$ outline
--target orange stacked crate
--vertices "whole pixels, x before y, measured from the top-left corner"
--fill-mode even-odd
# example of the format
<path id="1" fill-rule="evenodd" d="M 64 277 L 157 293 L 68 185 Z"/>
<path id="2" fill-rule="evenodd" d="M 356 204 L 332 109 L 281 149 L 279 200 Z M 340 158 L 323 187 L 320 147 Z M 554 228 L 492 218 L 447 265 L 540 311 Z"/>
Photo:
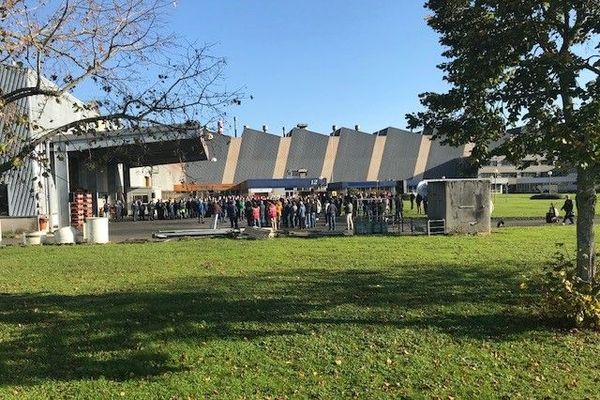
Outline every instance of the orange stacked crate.
<path id="1" fill-rule="evenodd" d="M 93 217 L 93 201 L 91 192 L 84 195 L 84 213 L 86 218 Z"/>
<path id="2" fill-rule="evenodd" d="M 71 225 L 77 228 L 81 228 L 84 223 L 86 218 L 93 216 L 93 207 L 92 194 L 80 192 L 73 193 L 73 201 L 71 204 Z"/>

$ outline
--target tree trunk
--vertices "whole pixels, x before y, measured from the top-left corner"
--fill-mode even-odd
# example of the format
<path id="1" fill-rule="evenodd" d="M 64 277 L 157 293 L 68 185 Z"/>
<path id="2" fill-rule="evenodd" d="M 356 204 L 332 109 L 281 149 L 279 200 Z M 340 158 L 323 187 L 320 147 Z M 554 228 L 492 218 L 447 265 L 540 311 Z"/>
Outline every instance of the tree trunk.
<path id="1" fill-rule="evenodd" d="M 591 281 L 595 275 L 595 260 L 596 256 L 595 249 L 595 238 L 594 223 L 596 200 L 596 189 L 595 191 L 596 177 L 592 169 L 586 169 L 578 168 L 577 173 L 577 194 L 576 198 L 577 214 L 577 269 L 578 277 L 587 282 Z"/>

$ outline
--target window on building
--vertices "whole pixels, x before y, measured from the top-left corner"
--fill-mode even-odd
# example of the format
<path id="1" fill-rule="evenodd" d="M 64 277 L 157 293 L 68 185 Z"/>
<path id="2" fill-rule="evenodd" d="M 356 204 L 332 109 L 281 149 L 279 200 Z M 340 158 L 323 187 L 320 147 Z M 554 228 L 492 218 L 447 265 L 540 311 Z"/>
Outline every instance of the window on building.
<path id="1" fill-rule="evenodd" d="M 9 212 L 8 201 L 8 185 L 4 184 L 0 184 L 0 216 L 8 216 Z"/>
<path id="2" fill-rule="evenodd" d="M 554 160 L 551 160 L 543 159 L 539 161 L 539 165 L 553 166 L 554 164 Z"/>

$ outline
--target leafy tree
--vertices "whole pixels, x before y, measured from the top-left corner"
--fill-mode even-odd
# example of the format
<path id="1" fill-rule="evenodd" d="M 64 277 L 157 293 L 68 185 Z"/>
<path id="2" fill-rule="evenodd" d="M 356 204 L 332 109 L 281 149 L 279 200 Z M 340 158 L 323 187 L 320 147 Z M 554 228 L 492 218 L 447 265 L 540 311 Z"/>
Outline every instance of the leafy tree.
<path id="1" fill-rule="evenodd" d="M 173 0 L 3 0 L 0 4 L 0 63 L 26 68 L 34 77 L 34 84 L 0 92 L 0 175 L 32 159 L 44 160 L 40 145 L 58 135 L 69 134 L 93 136 L 120 129 L 137 129 L 143 134 L 154 135 L 179 129 L 184 130 L 199 126 L 194 121 L 202 120 L 202 125 L 220 113 L 223 106 L 238 98 L 236 93 L 227 93 L 221 82 L 225 59 L 211 55 L 211 45 L 183 44 L 175 35 L 169 34 L 166 19 L 174 4 Z M 23 102 L 29 99 L 47 101 L 68 102 L 78 117 L 68 123 L 58 125 L 27 114 Z M 91 95 L 88 102 L 80 102 L 68 94 L 78 89 Z M 28 135 L 18 134 L 23 127 L 34 134 Z"/>
<path id="2" fill-rule="evenodd" d="M 600 169 L 600 2 L 595 0 L 428 0 L 425 5 L 432 13 L 428 20 L 429 26 L 439 33 L 445 60 L 439 67 L 450 87 L 446 93 L 423 93 L 420 99 L 426 110 L 407 116 L 410 127 L 426 127 L 434 130 L 436 136 L 453 145 L 470 142 L 475 144 L 472 156 L 478 163 L 487 160 L 492 154 L 505 155 L 513 162 L 522 162 L 527 155 L 539 155 L 577 172 L 577 258 L 578 276 L 588 282 L 595 276 L 594 219 L 597 186 Z M 502 144 L 491 152 L 489 144 L 498 140 Z"/>

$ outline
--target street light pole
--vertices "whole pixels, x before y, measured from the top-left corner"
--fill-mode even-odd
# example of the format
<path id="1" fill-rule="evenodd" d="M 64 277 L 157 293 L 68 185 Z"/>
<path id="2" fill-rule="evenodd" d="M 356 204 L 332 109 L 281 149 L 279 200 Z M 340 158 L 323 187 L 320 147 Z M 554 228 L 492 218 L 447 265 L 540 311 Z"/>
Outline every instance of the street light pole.
<path id="1" fill-rule="evenodd" d="M 493 199 L 494 204 L 496 199 L 497 185 L 497 180 L 498 174 L 499 172 L 497 168 L 494 171 L 494 182 Z"/>
<path id="2" fill-rule="evenodd" d="M 553 173 L 553 171 L 551 170 L 549 172 L 548 170 L 548 175 L 549 179 L 548 181 L 549 183 L 548 192 L 550 195 L 551 191 L 551 180 Z"/>

